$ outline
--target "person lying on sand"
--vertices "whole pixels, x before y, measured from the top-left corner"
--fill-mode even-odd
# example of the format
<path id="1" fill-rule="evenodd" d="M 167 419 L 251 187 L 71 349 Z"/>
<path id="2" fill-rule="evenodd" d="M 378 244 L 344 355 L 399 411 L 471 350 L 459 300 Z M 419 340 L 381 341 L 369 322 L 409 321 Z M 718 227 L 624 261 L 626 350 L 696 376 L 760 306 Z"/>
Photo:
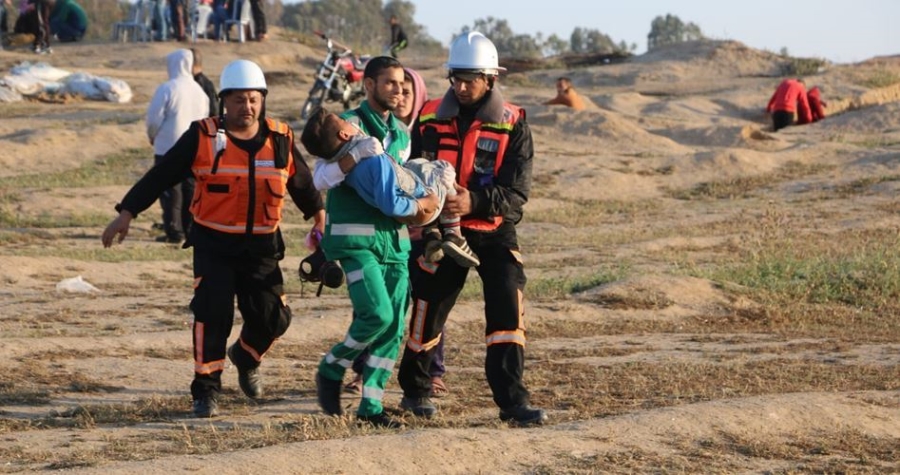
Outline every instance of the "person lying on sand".
<path id="1" fill-rule="evenodd" d="M 566 77 L 559 77 L 556 82 L 557 96 L 545 102 L 544 105 L 564 105 L 575 110 L 585 110 L 585 104 L 583 100 L 573 88 L 570 78 Z"/>

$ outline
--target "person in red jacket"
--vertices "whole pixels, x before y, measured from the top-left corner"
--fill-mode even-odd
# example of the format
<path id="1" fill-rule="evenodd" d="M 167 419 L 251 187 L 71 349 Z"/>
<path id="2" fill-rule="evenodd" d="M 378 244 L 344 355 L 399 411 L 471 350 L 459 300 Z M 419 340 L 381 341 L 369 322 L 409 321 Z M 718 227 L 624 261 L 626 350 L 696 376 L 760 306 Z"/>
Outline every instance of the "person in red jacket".
<path id="1" fill-rule="evenodd" d="M 824 108 L 827 107 L 827 103 L 821 99 L 821 89 L 817 86 L 815 86 L 808 91 L 807 96 L 808 101 L 811 112 L 811 121 L 816 122 L 825 118 L 825 113 Z"/>
<path id="2" fill-rule="evenodd" d="M 785 79 L 778 87 L 768 103 L 766 111 L 772 114 L 773 127 L 775 131 L 785 127 L 791 125 L 795 122 L 795 116 L 798 123 L 802 124 L 811 122 L 812 118 L 806 92 L 804 80 L 800 79 Z"/>

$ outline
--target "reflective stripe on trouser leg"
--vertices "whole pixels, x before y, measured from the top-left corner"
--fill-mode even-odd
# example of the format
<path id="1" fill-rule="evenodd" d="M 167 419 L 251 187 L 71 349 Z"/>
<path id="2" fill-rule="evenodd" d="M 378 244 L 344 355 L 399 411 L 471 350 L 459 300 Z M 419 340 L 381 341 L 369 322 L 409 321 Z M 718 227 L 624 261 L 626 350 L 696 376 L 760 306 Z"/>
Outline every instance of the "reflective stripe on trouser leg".
<path id="1" fill-rule="evenodd" d="M 275 340 L 286 332 L 291 322 L 291 312 L 284 297 L 283 284 L 283 275 L 276 258 L 252 258 L 245 256 L 242 261 L 247 264 L 238 275 L 236 289 L 238 307 L 244 320 L 240 334 L 240 344 L 244 351 L 235 353 L 239 367 L 248 369 L 257 367 L 261 359 L 271 347 Z"/>
<path id="2" fill-rule="evenodd" d="M 408 304 L 408 273 L 405 261 L 389 264 L 379 263 L 371 253 L 361 252 L 340 260 L 347 275 L 348 289 L 355 316 L 343 341 L 332 347 L 319 366 L 319 371 L 328 379 L 341 380 L 345 371 L 360 352 L 367 348 L 369 353 L 363 372 L 363 396 L 357 413 L 363 415 L 373 415 L 383 412 L 382 400 L 385 386 L 391 375 L 402 337 L 404 319 Z"/>
<path id="3" fill-rule="evenodd" d="M 194 315 L 193 338 L 194 378 L 191 386 L 192 398 L 197 399 L 221 392 L 221 374 L 224 367 L 225 351 L 228 337 L 231 333 L 233 324 L 237 259 L 216 254 L 195 247 L 193 256 L 194 292 L 190 307 Z"/>
<path id="4" fill-rule="evenodd" d="M 448 315 L 465 283 L 469 269 L 460 266 L 451 259 L 443 259 L 433 273 L 418 272 L 413 282 L 413 306 L 414 316 L 410 320 L 410 336 L 405 347 L 398 372 L 398 380 L 406 397 L 417 398 L 428 396 L 431 389 L 430 366 L 438 339 Z"/>
<path id="5" fill-rule="evenodd" d="M 495 402 L 500 408 L 504 408 L 528 402 L 528 392 L 522 381 L 524 370 L 525 327 L 524 320 L 523 295 L 526 279 L 521 258 L 517 250 L 511 250 L 501 246 L 490 246 L 477 254 L 484 257 L 478 271 L 483 282 L 492 284 L 483 286 L 485 306 L 486 329 L 485 333 L 487 346 L 485 364 L 485 372 Z"/>

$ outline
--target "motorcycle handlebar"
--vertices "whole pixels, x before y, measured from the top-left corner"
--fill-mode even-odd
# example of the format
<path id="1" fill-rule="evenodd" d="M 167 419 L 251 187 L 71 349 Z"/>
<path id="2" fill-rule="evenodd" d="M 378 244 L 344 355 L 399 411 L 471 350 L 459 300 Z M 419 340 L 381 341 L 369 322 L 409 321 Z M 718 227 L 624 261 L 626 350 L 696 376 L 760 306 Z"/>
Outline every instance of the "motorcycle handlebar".
<path id="1" fill-rule="evenodd" d="M 322 32 L 314 29 L 313 33 L 317 36 L 329 42 L 328 46 L 331 50 L 333 46 L 345 50 L 341 55 L 347 55 L 353 52 L 351 48 L 329 37 Z"/>

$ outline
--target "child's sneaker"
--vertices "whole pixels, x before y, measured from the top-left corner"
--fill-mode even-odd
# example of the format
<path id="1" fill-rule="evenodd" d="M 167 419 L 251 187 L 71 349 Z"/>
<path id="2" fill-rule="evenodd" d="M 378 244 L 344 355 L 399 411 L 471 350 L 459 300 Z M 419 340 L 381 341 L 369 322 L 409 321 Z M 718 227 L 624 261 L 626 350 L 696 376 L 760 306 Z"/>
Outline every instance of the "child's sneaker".
<path id="1" fill-rule="evenodd" d="M 425 233 L 424 237 L 425 243 L 423 256 L 425 261 L 431 263 L 435 263 L 444 258 L 444 252 L 440 231 L 436 229 L 431 229 Z"/>
<path id="2" fill-rule="evenodd" d="M 454 233 L 449 233 L 444 236 L 442 247 L 444 253 L 454 259 L 461 267 L 475 267 L 480 265 L 480 261 L 476 254 L 471 249 L 468 245 L 466 239 Z"/>

